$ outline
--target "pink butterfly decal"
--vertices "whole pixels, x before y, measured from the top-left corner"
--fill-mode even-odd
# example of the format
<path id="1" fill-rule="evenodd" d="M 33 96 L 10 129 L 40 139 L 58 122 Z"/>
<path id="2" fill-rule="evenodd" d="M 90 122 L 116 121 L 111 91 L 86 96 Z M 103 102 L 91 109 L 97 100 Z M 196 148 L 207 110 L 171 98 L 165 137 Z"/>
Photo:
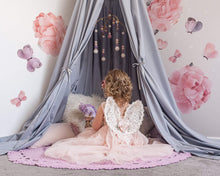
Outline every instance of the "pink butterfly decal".
<path id="1" fill-rule="evenodd" d="M 161 50 L 165 49 L 168 45 L 168 42 L 166 41 L 161 40 L 163 39 L 158 39 L 157 42 L 158 48 Z"/>
<path id="2" fill-rule="evenodd" d="M 181 57 L 182 55 L 179 50 L 176 50 L 174 54 L 174 56 L 169 57 L 169 60 L 174 63 L 176 62 L 177 58 Z"/>
<path id="3" fill-rule="evenodd" d="M 27 61 L 27 70 L 31 72 L 34 72 L 35 70 L 35 68 L 39 68 L 43 65 L 42 64 L 38 58 L 33 57 L 33 50 L 30 45 L 26 45 L 22 48 L 24 49 L 19 49 L 17 52 L 18 57 L 23 58 L 21 59 L 26 59 Z"/>
<path id="4" fill-rule="evenodd" d="M 215 45 L 211 43 L 207 43 L 204 51 L 203 57 L 207 58 L 205 59 L 216 58 L 218 56 L 218 52 L 219 51 L 215 50 Z"/>
<path id="5" fill-rule="evenodd" d="M 25 96 L 25 92 L 21 90 L 17 98 L 11 99 L 11 101 L 10 102 L 17 107 L 19 107 L 21 104 L 21 102 L 26 100 L 28 98 Z"/>
<path id="6" fill-rule="evenodd" d="M 185 27 L 187 30 L 187 32 L 193 34 L 191 33 L 196 32 L 202 29 L 203 25 L 202 22 L 198 21 L 197 22 L 194 18 L 190 17 L 186 20 L 188 21 L 185 23 Z"/>

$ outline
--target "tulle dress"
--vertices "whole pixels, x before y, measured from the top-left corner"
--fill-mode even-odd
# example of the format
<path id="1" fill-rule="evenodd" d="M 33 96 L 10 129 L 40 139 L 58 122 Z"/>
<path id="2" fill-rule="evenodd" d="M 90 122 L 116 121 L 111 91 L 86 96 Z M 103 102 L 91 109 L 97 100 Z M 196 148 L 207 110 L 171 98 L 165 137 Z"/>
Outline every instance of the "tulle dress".
<path id="1" fill-rule="evenodd" d="M 114 164 L 134 163 L 140 161 L 147 161 L 157 159 L 164 156 L 168 156 L 172 155 L 173 151 L 172 146 L 158 142 L 154 142 L 151 144 L 149 144 L 149 140 L 138 130 L 141 124 L 143 119 L 143 112 L 144 112 L 142 103 L 138 100 L 127 106 L 122 117 L 120 109 L 112 97 L 106 99 L 106 103 L 102 103 L 98 111 L 93 123 L 93 127 L 88 127 L 81 133 L 76 137 L 62 140 L 57 142 L 51 146 L 46 150 L 44 154 L 49 157 L 60 159 L 64 160 L 71 163 L 82 164 L 101 163 L 110 162 Z"/>

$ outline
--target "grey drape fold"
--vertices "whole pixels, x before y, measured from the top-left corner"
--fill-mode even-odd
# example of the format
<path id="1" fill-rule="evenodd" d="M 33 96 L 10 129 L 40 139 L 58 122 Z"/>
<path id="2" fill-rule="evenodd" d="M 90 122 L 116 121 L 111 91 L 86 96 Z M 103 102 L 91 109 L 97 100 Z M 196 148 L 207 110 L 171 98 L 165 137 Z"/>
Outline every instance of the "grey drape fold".
<path id="1" fill-rule="evenodd" d="M 196 155 L 210 158 L 215 159 L 220 159 L 220 141 L 211 140 L 197 133 L 191 129 L 186 126 L 182 120 L 171 91 L 160 57 L 154 38 L 153 31 L 151 27 L 150 21 L 147 14 L 145 3 L 141 0 L 137 1 L 129 0 L 119 0 L 124 17 L 127 29 L 130 39 L 131 47 L 136 58 L 138 63 L 138 73 L 141 83 L 142 90 L 145 96 L 148 107 L 152 116 L 153 120 L 159 131 L 166 141 L 173 146 L 176 151 L 185 151 L 190 152 Z"/>
<path id="2" fill-rule="evenodd" d="M 185 125 L 182 120 L 171 91 L 169 85 L 160 57 L 154 38 L 154 36 L 148 16 L 144 0 L 117 0 L 120 4 L 121 9 L 130 41 L 130 45 L 137 62 L 136 67 L 140 85 L 145 97 L 146 101 L 154 122 L 157 128 L 166 141 L 173 146 L 176 151 L 183 151 L 190 152 L 199 156 L 215 159 L 220 159 L 220 141 L 211 140 L 195 132 Z M 61 120 L 70 90 L 77 86 L 77 82 L 85 80 L 79 80 L 80 66 L 80 60 L 83 56 L 83 52 L 91 36 L 103 4 L 104 0 L 77 0 L 59 56 L 46 94 L 41 104 L 25 124 L 21 132 L 7 137 L 0 138 L 0 154 L 4 154 L 11 150 L 18 150 L 28 147 L 38 140 L 47 129 L 51 123 L 55 123 Z"/>

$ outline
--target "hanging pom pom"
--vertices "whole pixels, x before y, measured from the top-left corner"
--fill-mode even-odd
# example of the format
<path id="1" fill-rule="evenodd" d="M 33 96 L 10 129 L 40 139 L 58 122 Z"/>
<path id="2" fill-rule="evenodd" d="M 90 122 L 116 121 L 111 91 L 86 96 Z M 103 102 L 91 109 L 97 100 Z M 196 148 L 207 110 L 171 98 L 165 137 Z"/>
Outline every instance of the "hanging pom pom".
<path id="1" fill-rule="evenodd" d="M 119 46 L 116 46 L 115 49 L 117 51 L 121 50 L 120 49 Z"/>
<path id="2" fill-rule="evenodd" d="M 109 39 L 112 38 L 111 31 L 110 33 L 109 31 L 108 36 Z"/>
<path id="3" fill-rule="evenodd" d="M 107 59 L 103 56 L 101 59 L 103 62 Z"/>
<path id="4" fill-rule="evenodd" d="M 122 53 L 121 56 L 123 58 L 125 58 L 125 53 Z"/>
<path id="5" fill-rule="evenodd" d="M 94 49 L 93 53 L 94 52 L 96 55 L 98 53 L 98 49 Z"/>

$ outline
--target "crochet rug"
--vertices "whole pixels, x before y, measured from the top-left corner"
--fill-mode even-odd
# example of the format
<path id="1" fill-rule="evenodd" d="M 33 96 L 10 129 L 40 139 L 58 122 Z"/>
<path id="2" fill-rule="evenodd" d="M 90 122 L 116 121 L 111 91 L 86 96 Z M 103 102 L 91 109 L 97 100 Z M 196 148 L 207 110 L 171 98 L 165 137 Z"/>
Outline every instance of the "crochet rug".
<path id="1" fill-rule="evenodd" d="M 124 164 L 103 163 L 101 164 L 92 164 L 86 165 L 72 164 L 62 160 L 49 158 L 49 157 L 44 156 L 44 152 L 46 148 L 47 147 L 41 147 L 43 148 L 27 149 L 26 149 L 18 151 L 12 151 L 8 152 L 8 159 L 14 163 L 16 163 L 28 165 L 32 165 L 44 167 L 60 168 L 75 169 L 87 169 L 91 170 L 106 169 L 129 169 L 148 168 L 157 166 L 161 166 L 169 164 L 178 162 L 186 159 L 190 157 L 192 155 L 189 153 L 178 153 L 174 152 L 171 156 L 167 157 L 161 157 L 161 158 L 150 161 L 138 161 L 134 163 Z"/>

